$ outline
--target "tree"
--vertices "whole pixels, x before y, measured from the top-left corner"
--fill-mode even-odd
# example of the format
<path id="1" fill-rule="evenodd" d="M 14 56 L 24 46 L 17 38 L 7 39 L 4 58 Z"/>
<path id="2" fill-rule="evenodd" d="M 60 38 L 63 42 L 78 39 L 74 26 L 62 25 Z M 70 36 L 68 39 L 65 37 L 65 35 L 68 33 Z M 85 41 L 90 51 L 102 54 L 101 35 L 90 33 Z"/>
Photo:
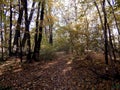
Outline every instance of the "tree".
<path id="1" fill-rule="evenodd" d="M 34 49 L 35 47 L 34 52 L 35 60 L 36 58 L 38 61 L 39 57 L 40 52 L 39 54 L 40 48 L 40 47 L 42 39 L 42 33 L 43 27 L 44 13 L 45 5 L 45 1 L 41 2 L 41 11 L 40 20 L 40 24 L 38 34 L 39 35 L 35 34 L 37 35 L 35 39 L 35 46 Z M 39 8 L 38 9 L 39 11 Z M 36 39 L 37 39 L 37 40 L 36 41 Z"/>
<path id="2" fill-rule="evenodd" d="M 39 22 L 38 19 L 39 21 L 40 9 L 40 4 L 41 2 L 38 3 L 38 8 L 36 21 L 36 26 L 34 39 L 35 44 L 34 49 L 33 57 L 36 61 L 37 59 L 36 55 L 37 47 L 37 42 L 38 36 L 38 32 L 39 24 L 38 26 Z"/>
<path id="3" fill-rule="evenodd" d="M 20 28 L 22 20 L 23 14 L 23 10 L 24 10 L 23 6 L 24 0 L 21 0 L 21 4 L 20 1 L 20 0 L 19 1 L 19 14 L 17 22 L 16 30 L 15 30 L 14 43 L 13 44 L 15 48 L 16 46 L 16 52 L 17 54 L 20 49 L 19 41 L 20 42 L 21 42 L 20 39 Z"/>
<path id="4" fill-rule="evenodd" d="M 29 61 L 31 59 L 31 42 L 30 42 L 29 21 L 28 21 L 28 10 L 27 10 L 27 5 L 28 3 L 27 3 L 27 0 L 24 0 L 24 3 L 23 6 L 25 11 L 25 33 L 24 33 L 24 36 L 22 41 L 23 42 L 22 44 L 24 48 L 24 42 L 26 42 L 27 43 L 27 49 L 28 51 L 27 51 L 27 60 Z M 27 42 L 26 41 L 27 41 Z"/>
<path id="5" fill-rule="evenodd" d="M 10 0 L 10 26 L 9 39 L 9 56 L 13 55 L 12 54 L 12 50 L 11 46 L 12 42 L 11 43 L 12 39 L 12 1 Z"/>
<path id="6" fill-rule="evenodd" d="M 3 46 L 3 9 L 0 10 L 1 14 L 0 17 L 1 21 L 0 19 L 1 24 L 0 22 L 1 26 L 0 24 L 1 30 L 0 29 L 1 38 L 1 51 L 2 53 L 1 58 L 2 62 L 4 59 Z M 3 7 L 3 4 L 0 4 L 0 7 Z"/>

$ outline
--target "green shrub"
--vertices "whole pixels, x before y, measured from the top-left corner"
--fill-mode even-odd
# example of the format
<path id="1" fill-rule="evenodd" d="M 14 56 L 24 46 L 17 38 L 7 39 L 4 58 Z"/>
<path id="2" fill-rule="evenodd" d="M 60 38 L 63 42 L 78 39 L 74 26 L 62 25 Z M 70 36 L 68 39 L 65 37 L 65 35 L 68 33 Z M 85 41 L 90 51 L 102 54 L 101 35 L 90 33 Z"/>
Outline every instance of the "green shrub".
<path id="1" fill-rule="evenodd" d="M 58 51 L 62 51 L 69 52 L 70 48 L 69 44 L 63 44 L 56 47 L 57 52 Z"/>
<path id="2" fill-rule="evenodd" d="M 53 46 L 49 45 L 43 45 L 41 48 L 40 55 L 40 59 L 46 60 L 50 60 L 54 59 L 56 55 L 55 54 L 55 50 Z"/>

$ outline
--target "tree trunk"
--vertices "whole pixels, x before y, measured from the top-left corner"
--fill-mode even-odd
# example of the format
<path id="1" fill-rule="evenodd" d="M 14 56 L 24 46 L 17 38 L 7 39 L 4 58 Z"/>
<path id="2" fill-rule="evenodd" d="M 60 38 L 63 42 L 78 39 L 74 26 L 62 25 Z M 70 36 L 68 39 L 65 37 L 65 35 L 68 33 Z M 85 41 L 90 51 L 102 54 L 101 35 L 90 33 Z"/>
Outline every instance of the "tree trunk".
<path id="1" fill-rule="evenodd" d="M 20 32 L 20 28 L 22 20 L 23 14 L 23 5 L 22 7 L 24 0 L 21 0 L 21 5 L 19 0 L 20 7 L 19 5 L 19 14 L 18 18 L 17 23 L 15 34 L 14 41 L 13 45 L 16 46 L 16 53 L 17 55 L 20 45 L 19 44 Z"/>
<path id="2" fill-rule="evenodd" d="M 100 21 L 102 26 L 103 31 L 104 31 L 104 27 L 102 17 L 99 9 L 97 4 L 95 0 L 94 1 L 94 3 L 98 12 Z"/>
<path id="3" fill-rule="evenodd" d="M 34 5 L 35 7 L 35 2 L 33 0 L 32 6 L 32 10 L 31 8 L 30 15 L 28 21 L 28 25 L 30 25 L 33 15 L 35 10 Z"/>
<path id="4" fill-rule="evenodd" d="M 118 31 L 118 35 L 119 33 L 118 38 L 118 42 L 120 45 L 120 30 L 118 25 L 116 16 L 115 15 L 113 7 L 110 2 L 109 0 L 107 0 L 107 1 L 110 6 L 112 10 L 112 14 L 113 14 L 116 26 L 116 27 Z"/>
<path id="5" fill-rule="evenodd" d="M 53 25 L 50 25 L 49 28 L 49 35 L 50 33 L 49 38 L 49 42 L 52 46 L 53 44 L 53 34 L 52 29 Z"/>
<path id="6" fill-rule="evenodd" d="M 10 0 L 10 26 L 9 39 L 9 56 L 13 55 L 12 54 L 11 47 L 12 35 L 12 5 Z"/>
<path id="7" fill-rule="evenodd" d="M 4 59 L 3 46 L 3 37 L 2 28 L 3 30 L 2 24 L 3 16 L 2 18 L 3 12 L 2 8 L 1 10 L 1 32 L 0 30 L 1 38 L 1 50 L 2 54 L 1 58 L 2 62 Z M 3 5 L 0 6 L 1 8 L 2 6 Z"/>
<path id="8" fill-rule="evenodd" d="M 40 1 L 38 4 L 38 9 L 36 21 L 36 27 L 34 39 L 35 43 L 34 49 L 33 58 L 36 62 L 37 58 L 36 55 L 37 57 L 36 53 L 37 49 L 37 45 L 38 33 L 39 25 L 38 27 L 39 22 L 38 19 L 39 21 L 40 9 Z"/>
<path id="9" fill-rule="evenodd" d="M 32 7 L 30 14 L 30 16 L 28 20 L 28 16 L 27 3 L 28 5 L 27 0 L 25 0 L 24 3 L 25 17 L 25 31 L 24 36 L 22 41 L 22 45 L 24 48 L 26 42 L 27 44 L 27 51 L 28 49 L 27 54 L 27 61 L 30 62 L 31 62 L 31 48 L 30 35 L 30 31 L 29 30 L 30 26 L 30 22 L 31 22 L 34 11 L 34 8 L 33 8 L 35 4 L 35 2 L 33 2 Z"/>
<path id="10" fill-rule="evenodd" d="M 107 29 L 107 16 L 105 8 L 105 0 L 103 0 L 102 7 L 103 12 L 104 16 L 104 40 L 105 44 L 104 42 L 105 52 L 104 50 L 105 58 L 105 63 L 108 64 L 108 42 Z"/>
<path id="11" fill-rule="evenodd" d="M 100 11 L 97 4 L 95 0 L 94 1 L 94 3 L 98 12 L 100 21 L 102 26 L 102 29 L 104 33 L 104 49 L 105 59 L 105 63 L 108 64 L 108 46 L 107 33 L 107 26 L 106 25 L 107 21 L 105 7 L 105 0 L 103 2 L 102 8 L 104 15 L 104 25 L 103 22 L 102 17 L 100 13 Z"/>
<path id="12" fill-rule="evenodd" d="M 25 31 L 24 36 L 22 42 L 22 46 L 24 47 L 27 40 L 28 42 L 27 43 L 29 46 L 30 40 L 29 42 L 30 36 L 29 30 L 30 26 L 30 24 L 33 16 L 34 10 L 35 12 L 34 5 L 35 7 L 35 2 L 32 3 L 32 10 L 31 8 L 29 19 L 28 16 L 27 4 L 27 0 L 25 0 L 24 4 L 25 16 Z M 31 47 L 31 46 L 30 45 L 30 47 Z"/>
<path id="13" fill-rule="evenodd" d="M 113 45 L 111 36 L 111 32 L 108 22 L 107 24 L 109 35 L 109 39 L 110 45 L 114 59 L 114 61 L 116 61 L 116 57 Z"/>
<path id="14" fill-rule="evenodd" d="M 40 24 L 38 36 L 37 42 L 35 42 L 36 46 L 35 48 L 36 48 L 34 52 L 35 53 L 35 57 L 38 61 L 39 58 L 40 46 L 41 48 L 40 44 L 41 46 L 42 36 L 43 25 L 44 15 L 44 11 L 45 5 L 45 1 L 43 1 L 42 4 L 41 12 L 40 19 Z"/>

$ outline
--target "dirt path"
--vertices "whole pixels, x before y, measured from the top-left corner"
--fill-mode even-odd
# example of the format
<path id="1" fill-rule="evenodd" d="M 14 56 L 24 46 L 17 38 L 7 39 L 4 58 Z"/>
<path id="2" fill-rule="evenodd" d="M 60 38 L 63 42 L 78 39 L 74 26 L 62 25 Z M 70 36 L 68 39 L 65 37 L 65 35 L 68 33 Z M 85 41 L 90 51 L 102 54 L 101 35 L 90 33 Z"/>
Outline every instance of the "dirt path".
<path id="1" fill-rule="evenodd" d="M 44 70 L 41 76 L 38 71 L 38 75 L 37 73 L 38 77 L 41 77 L 39 78 L 34 82 L 37 82 L 37 85 L 35 85 L 39 88 L 38 86 L 43 87 L 43 89 L 48 90 L 75 90 L 71 88 L 72 83 L 71 78 L 71 73 L 70 75 L 72 68 L 68 63 L 70 61 L 66 58 L 68 57 L 63 57 L 62 55 L 62 57 L 57 60 L 58 61 L 53 61 L 44 66 L 45 69 Z M 38 83 L 41 81 L 45 81 L 41 83 L 41 85 Z M 42 88 L 40 89 L 42 90 Z"/>
<path id="2" fill-rule="evenodd" d="M 39 62 L 29 65 L 23 69 L 22 67 L 22 71 L 16 72 L 15 73 L 9 72 L 8 73 L 1 76 L 0 79 L 0 84 L 5 86 L 9 86 L 8 85 L 13 87 L 13 89 L 17 89 L 19 90 L 23 89 L 27 90 L 26 89 L 30 90 L 28 89 L 35 90 L 76 90 L 73 82 L 71 77 L 72 77 L 71 75 L 72 71 L 72 67 L 70 65 L 71 62 L 70 61 L 68 58 L 68 56 L 64 56 L 62 55 L 61 57 L 56 60 L 51 61 L 44 64 L 43 65 Z M 72 88 L 71 86 L 72 84 Z"/>
<path id="3" fill-rule="evenodd" d="M 21 68 L 15 71 L 11 71 L 6 73 L 2 75 L 0 75 L 0 86 L 2 86 L 6 87 L 11 86 L 12 88 L 12 90 L 111 90 L 112 86 L 116 87 L 115 86 L 113 82 L 114 81 L 107 80 L 107 81 L 99 79 L 98 78 L 97 76 L 86 67 L 86 64 L 88 61 L 87 62 L 81 61 L 78 61 L 75 63 L 71 60 L 70 55 L 62 55 L 62 56 L 57 58 L 56 60 L 44 62 L 34 62 L 36 63 L 26 65 L 26 64 L 20 67 Z M 78 64 L 77 66 L 78 62 L 82 62 Z M 119 81 L 118 84 L 119 86 Z"/>

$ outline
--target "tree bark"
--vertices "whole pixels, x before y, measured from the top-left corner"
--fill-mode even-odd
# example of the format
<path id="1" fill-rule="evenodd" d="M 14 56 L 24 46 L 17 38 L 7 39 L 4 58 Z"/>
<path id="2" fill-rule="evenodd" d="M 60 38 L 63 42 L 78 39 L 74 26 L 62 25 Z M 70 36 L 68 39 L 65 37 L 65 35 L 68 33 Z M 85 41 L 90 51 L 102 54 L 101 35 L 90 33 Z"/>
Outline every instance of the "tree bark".
<path id="1" fill-rule="evenodd" d="M 49 42 L 52 46 L 53 44 L 53 34 L 52 29 L 53 25 L 49 25 Z"/>
<path id="2" fill-rule="evenodd" d="M 25 17 L 25 31 L 24 36 L 22 41 L 22 45 L 24 48 L 26 42 L 27 44 L 27 61 L 30 62 L 31 62 L 31 48 L 30 35 L 30 31 L 29 30 L 30 26 L 30 22 L 31 22 L 34 11 L 34 8 L 35 2 L 33 2 L 32 7 L 29 18 L 28 20 L 28 15 L 27 4 L 28 6 L 27 0 L 25 0 L 24 3 Z"/>
<path id="3" fill-rule="evenodd" d="M 16 44 L 16 55 L 18 52 L 19 47 L 20 48 L 19 42 L 20 34 L 20 28 L 22 20 L 23 14 L 23 4 L 24 0 L 21 0 L 21 4 L 19 3 L 20 4 L 19 9 L 19 14 L 18 18 L 17 23 L 15 34 L 13 45 L 15 46 Z M 19 0 L 19 2 L 20 2 L 20 1 Z"/>
<path id="4" fill-rule="evenodd" d="M 38 27 L 39 22 L 38 19 L 39 21 L 40 9 L 40 1 L 38 4 L 38 8 L 36 21 L 36 27 L 34 39 L 35 44 L 34 48 L 33 59 L 36 60 L 37 60 L 36 53 L 37 49 L 37 45 L 38 33 L 39 25 Z"/>
<path id="5" fill-rule="evenodd" d="M 120 30 L 118 25 L 116 16 L 115 15 L 113 7 L 110 2 L 109 0 L 107 0 L 107 1 L 110 6 L 112 10 L 112 13 L 114 17 L 114 20 L 116 25 L 117 31 L 118 29 L 118 35 L 119 33 L 118 37 L 118 41 L 120 45 Z"/>
<path id="6" fill-rule="evenodd" d="M 94 3 L 98 12 L 100 21 L 102 26 L 103 31 L 104 31 L 104 27 L 102 17 L 99 9 L 97 4 L 95 0 L 94 1 Z"/>
<path id="7" fill-rule="evenodd" d="M 43 1 L 42 4 L 41 12 L 40 19 L 40 23 L 38 37 L 37 42 L 35 42 L 36 46 L 35 48 L 36 48 L 34 52 L 35 53 L 35 57 L 38 61 L 39 58 L 39 53 L 40 55 L 39 51 L 40 53 L 40 46 L 41 48 L 40 44 L 41 46 L 42 36 L 43 25 L 44 15 L 44 11 L 45 5 L 45 1 Z"/>
<path id="8" fill-rule="evenodd" d="M 112 41 L 111 35 L 111 31 L 108 23 L 107 24 L 109 35 L 109 40 L 112 52 L 114 59 L 114 61 L 116 61 L 116 57 L 113 44 Z"/>
<path id="9" fill-rule="evenodd" d="M 105 52 L 104 50 L 105 58 L 105 63 L 108 64 L 108 42 L 107 29 L 107 16 L 105 8 L 105 0 L 103 0 L 102 7 L 103 12 L 104 16 L 104 40 L 105 44 L 104 42 Z"/>
<path id="10" fill-rule="evenodd" d="M 31 49 L 31 46 L 30 45 L 32 44 L 30 43 L 30 32 L 29 32 L 30 24 L 35 10 L 34 7 L 35 6 L 35 2 L 33 1 L 33 3 L 32 3 L 32 8 L 30 12 L 30 15 L 28 19 L 27 0 L 25 0 L 25 2 L 24 2 L 24 10 L 25 10 L 25 33 L 24 33 L 24 37 L 23 36 L 22 45 L 24 47 L 27 40 L 27 45 L 30 46 Z M 29 44 L 30 44 L 30 45 Z"/>
<path id="11" fill-rule="evenodd" d="M 12 2 L 10 0 L 10 26 L 9 39 L 9 56 L 13 55 L 12 54 L 11 47 L 12 35 L 12 3 L 11 5 Z"/>
<path id="12" fill-rule="evenodd" d="M 95 0 L 94 1 L 94 3 L 98 12 L 100 21 L 102 26 L 102 29 L 104 33 L 104 46 L 105 50 L 104 48 L 105 59 L 105 63 L 108 64 L 108 42 L 107 37 L 108 39 L 107 34 L 107 17 L 105 7 L 105 0 L 103 0 L 102 7 L 103 12 L 104 16 L 104 24 L 102 18 L 102 17 L 100 13 L 100 11 L 97 4 Z"/>
<path id="13" fill-rule="evenodd" d="M 3 46 L 3 35 L 2 30 L 3 28 L 2 23 L 3 19 L 2 14 L 3 14 L 3 10 L 2 9 L 0 10 L 1 12 L 1 32 L 0 30 L 1 38 L 1 48 L 2 54 L 1 58 L 2 62 L 4 59 Z M 0 6 L 1 7 L 2 7 L 2 5 Z"/>
<path id="14" fill-rule="evenodd" d="M 28 25 L 30 25 L 33 15 L 35 10 L 34 5 L 35 7 L 35 1 L 33 1 L 32 5 L 32 9 L 31 9 L 29 18 L 28 19 Z"/>

